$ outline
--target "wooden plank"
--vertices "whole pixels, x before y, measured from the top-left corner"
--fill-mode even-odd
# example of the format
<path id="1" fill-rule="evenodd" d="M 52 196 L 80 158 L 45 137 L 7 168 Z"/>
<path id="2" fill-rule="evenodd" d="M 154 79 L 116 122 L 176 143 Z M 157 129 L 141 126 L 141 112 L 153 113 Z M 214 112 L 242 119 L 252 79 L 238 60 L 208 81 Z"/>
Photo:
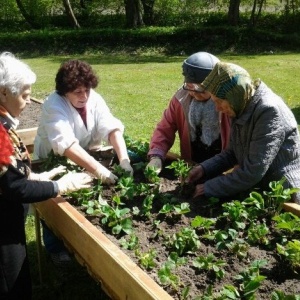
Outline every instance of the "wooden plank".
<path id="1" fill-rule="evenodd" d="M 122 251 L 114 244 L 97 228 L 92 224 L 63 198 L 59 197 L 47 201 L 35 204 L 35 207 L 40 215 L 51 229 L 65 242 L 67 247 L 71 250 L 82 264 L 87 267 L 89 273 L 101 283 L 104 290 L 114 299 L 135 300 L 139 299 L 148 300 L 152 299 L 163 300 L 174 299 L 166 292 L 147 274 L 141 269 Z"/>
<path id="2" fill-rule="evenodd" d="M 23 142 L 26 146 L 28 149 L 28 147 L 33 145 L 35 137 L 37 133 L 37 127 L 33 127 L 35 128 L 23 129 L 17 130 L 18 135 L 19 135 Z M 28 150 L 29 152 L 29 149 Z"/>
<path id="3" fill-rule="evenodd" d="M 292 213 L 298 216 L 300 216 L 300 205 L 295 203 L 284 203 L 283 206 L 284 210 Z"/>

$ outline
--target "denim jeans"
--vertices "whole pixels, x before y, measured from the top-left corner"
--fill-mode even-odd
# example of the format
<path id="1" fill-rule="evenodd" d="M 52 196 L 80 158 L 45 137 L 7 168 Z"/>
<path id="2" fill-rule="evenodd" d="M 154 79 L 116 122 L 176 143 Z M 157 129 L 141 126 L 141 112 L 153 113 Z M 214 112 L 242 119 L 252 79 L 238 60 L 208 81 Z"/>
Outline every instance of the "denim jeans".
<path id="1" fill-rule="evenodd" d="M 43 240 L 46 251 L 51 254 L 52 253 L 58 253 L 64 251 L 68 252 L 64 245 L 63 241 L 58 238 L 50 229 L 45 223 L 42 219 L 41 222 L 43 230 Z"/>

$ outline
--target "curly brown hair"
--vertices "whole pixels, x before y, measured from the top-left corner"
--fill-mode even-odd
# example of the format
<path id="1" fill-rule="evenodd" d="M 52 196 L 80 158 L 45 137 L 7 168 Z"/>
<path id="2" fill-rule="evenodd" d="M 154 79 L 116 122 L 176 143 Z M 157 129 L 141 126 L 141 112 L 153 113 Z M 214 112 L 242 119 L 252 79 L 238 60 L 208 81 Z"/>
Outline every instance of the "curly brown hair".
<path id="1" fill-rule="evenodd" d="M 98 83 L 98 78 L 94 72 L 89 64 L 83 61 L 74 59 L 75 60 L 70 60 L 62 63 L 56 75 L 55 81 L 56 83 L 56 90 L 59 95 L 63 96 L 67 93 L 73 91 L 77 88 L 81 86 L 88 88 L 93 88 L 97 87 Z"/>

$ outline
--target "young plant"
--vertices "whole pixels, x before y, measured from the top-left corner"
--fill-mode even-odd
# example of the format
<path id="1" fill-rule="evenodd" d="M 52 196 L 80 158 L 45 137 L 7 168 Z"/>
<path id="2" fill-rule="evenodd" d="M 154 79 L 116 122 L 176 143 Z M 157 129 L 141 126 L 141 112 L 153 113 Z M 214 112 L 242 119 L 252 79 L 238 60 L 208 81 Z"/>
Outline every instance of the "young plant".
<path id="1" fill-rule="evenodd" d="M 198 250 L 200 246 L 200 242 L 199 238 L 194 229 L 193 229 L 189 227 L 184 227 L 178 232 L 173 235 L 169 242 L 167 242 L 167 245 L 171 248 L 180 256 L 186 253 L 193 253 Z"/>
<path id="2" fill-rule="evenodd" d="M 272 218 L 276 223 L 275 228 L 286 236 L 291 237 L 294 235 L 298 235 L 300 232 L 300 218 L 297 216 L 289 212 L 286 212 L 281 214 L 277 215 Z"/>
<path id="3" fill-rule="evenodd" d="M 205 234 L 211 234 L 211 231 L 214 227 L 216 223 L 216 220 L 202 217 L 203 216 L 197 216 L 192 220 L 191 225 L 194 228 L 198 228 L 205 232 L 203 233 Z"/>
<path id="4" fill-rule="evenodd" d="M 174 204 L 168 203 L 164 205 L 163 206 L 160 210 L 159 213 L 168 215 L 168 217 L 178 216 L 190 212 L 190 210 L 189 203 L 185 202 L 183 202 L 179 204 Z"/>
<path id="5" fill-rule="evenodd" d="M 102 206 L 101 211 L 104 216 L 101 220 L 102 225 L 103 224 L 107 224 L 109 228 L 112 228 L 112 233 L 116 235 L 120 233 L 122 231 L 126 233 L 127 234 L 131 234 L 133 229 L 132 228 L 132 222 L 131 218 L 129 214 L 130 210 L 129 208 L 125 208 L 121 209 L 119 208 L 122 203 L 121 202 L 119 197 L 118 196 L 114 196 L 112 200 L 117 205 L 114 207 L 110 206 L 106 201 L 102 201 Z"/>
<path id="6" fill-rule="evenodd" d="M 174 169 L 174 174 L 180 179 L 181 185 L 183 185 L 188 175 L 191 168 L 188 164 L 188 163 L 183 160 L 179 159 L 178 159 L 174 161 L 168 166 L 166 168 L 170 169 Z"/>
<path id="7" fill-rule="evenodd" d="M 151 249 L 147 252 L 143 253 L 138 249 L 136 249 L 135 254 L 138 259 L 141 266 L 146 270 L 151 270 L 156 266 L 155 259 L 156 255 L 156 251 L 153 249 Z"/>
<path id="8" fill-rule="evenodd" d="M 262 281 L 267 277 L 260 275 L 260 268 L 267 264 L 267 261 L 263 260 L 255 260 L 250 266 L 249 268 L 243 271 L 238 275 L 234 278 L 236 279 L 240 282 L 239 287 L 240 285 L 240 294 L 242 299 L 255 299 L 255 294 L 257 290 L 260 286 Z"/>
<path id="9" fill-rule="evenodd" d="M 268 235 L 270 231 L 268 227 L 264 221 L 263 223 L 259 224 L 251 223 L 251 224 L 248 230 L 248 242 L 251 244 L 256 245 L 254 244 L 263 245 L 267 246 L 270 242 L 268 238 Z"/>
<path id="10" fill-rule="evenodd" d="M 159 184 L 160 182 L 160 178 L 157 173 L 155 167 L 151 166 L 147 166 L 144 170 L 144 174 L 147 181 L 154 184 Z"/>
<path id="11" fill-rule="evenodd" d="M 122 248 L 126 249 L 131 250 L 137 249 L 139 245 L 139 241 L 138 237 L 134 234 L 130 234 L 128 238 L 124 237 L 120 240 L 120 244 Z"/>
<path id="12" fill-rule="evenodd" d="M 160 283 L 164 286 L 171 286 L 177 292 L 181 283 L 180 278 L 175 272 L 175 266 L 173 263 L 167 262 L 162 265 L 162 266 L 158 271 L 158 276 Z"/>
<path id="13" fill-rule="evenodd" d="M 300 269 L 300 241 L 298 240 L 292 240 L 287 243 L 287 245 L 283 246 L 284 245 L 277 244 L 277 252 L 281 255 L 287 260 L 290 265 L 292 269 L 295 273 L 299 273 Z"/>
<path id="14" fill-rule="evenodd" d="M 216 259 L 216 257 L 211 253 L 206 256 L 201 256 L 197 257 L 193 262 L 193 265 L 198 269 L 202 269 L 204 270 L 211 271 L 215 274 L 216 278 L 221 279 L 225 276 L 225 272 L 223 268 L 226 264 L 227 263 L 223 260 Z"/>
<path id="15" fill-rule="evenodd" d="M 269 210 L 274 212 L 274 214 L 278 214 L 282 211 L 283 207 L 283 204 L 291 199 L 291 195 L 300 190 L 297 188 L 288 189 L 290 188 L 284 188 L 283 184 L 286 180 L 287 179 L 283 178 L 279 181 L 274 181 L 270 182 L 269 186 L 271 190 L 271 191 L 267 192 L 263 192 L 266 197 L 265 205 Z"/>

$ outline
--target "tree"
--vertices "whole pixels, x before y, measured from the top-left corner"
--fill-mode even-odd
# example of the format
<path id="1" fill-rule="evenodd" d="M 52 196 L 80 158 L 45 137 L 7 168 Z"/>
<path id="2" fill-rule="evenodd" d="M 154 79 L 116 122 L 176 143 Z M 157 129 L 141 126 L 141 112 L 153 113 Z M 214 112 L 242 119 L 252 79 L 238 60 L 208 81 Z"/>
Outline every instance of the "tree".
<path id="1" fill-rule="evenodd" d="M 27 13 L 26 9 L 23 4 L 21 0 L 16 0 L 16 3 L 22 15 L 26 21 L 32 28 L 36 29 L 40 29 L 41 27 L 39 23 L 37 22 L 36 21 L 34 17 Z"/>
<path id="2" fill-rule="evenodd" d="M 80 26 L 74 14 L 69 0 L 63 0 L 63 5 L 65 9 L 66 14 L 71 24 L 74 28 L 80 28 Z"/>
<path id="3" fill-rule="evenodd" d="M 266 0 L 254 0 L 254 1 L 250 18 L 250 25 L 254 28 L 258 20 L 260 15 L 261 15 L 262 8 L 265 1 Z M 256 15 L 256 10 L 258 4 L 257 14 Z"/>
<path id="4" fill-rule="evenodd" d="M 143 7 L 144 12 L 143 17 L 143 19 L 146 25 L 152 25 L 154 21 L 153 19 L 154 13 L 153 9 L 155 1 L 156 0 L 141 0 Z"/>
<path id="5" fill-rule="evenodd" d="M 141 10 L 140 0 L 124 0 L 125 9 L 126 19 L 126 27 L 130 28 L 134 28 L 139 27 L 144 25 Z"/>
<path id="6" fill-rule="evenodd" d="M 228 14 L 228 21 L 230 25 L 237 26 L 239 22 L 239 13 L 240 1 L 242 0 L 230 0 Z"/>

